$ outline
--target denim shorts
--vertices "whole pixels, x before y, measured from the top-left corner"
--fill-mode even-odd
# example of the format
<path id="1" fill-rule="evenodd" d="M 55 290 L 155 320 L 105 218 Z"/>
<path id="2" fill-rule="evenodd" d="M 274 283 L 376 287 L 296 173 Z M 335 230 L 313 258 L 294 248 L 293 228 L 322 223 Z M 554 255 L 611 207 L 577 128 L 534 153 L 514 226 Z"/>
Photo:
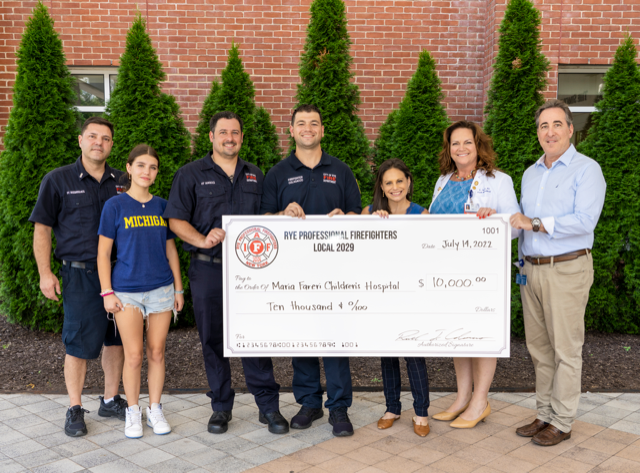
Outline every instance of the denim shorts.
<path id="1" fill-rule="evenodd" d="M 174 311 L 174 318 L 176 315 L 174 308 L 174 302 L 175 298 L 174 291 L 174 285 L 172 284 L 149 291 L 137 293 L 128 293 L 115 291 L 115 294 L 122 303 L 124 307 L 135 307 L 139 309 L 142 314 L 144 319 L 147 319 L 150 314 L 168 312 L 166 311 Z"/>
<path id="2" fill-rule="evenodd" d="M 63 283 L 63 289 L 62 293 L 64 313 L 64 320 L 62 332 L 62 338 L 67 354 L 82 359 L 97 359 L 103 346 L 121 346 L 122 342 L 120 336 L 115 329 L 114 323 L 108 320 L 103 300 L 100 296 L 101 287 L 95 263 L 87 263 L 87 267 L 83 269 L 62 265 L 60 272 Z"/>

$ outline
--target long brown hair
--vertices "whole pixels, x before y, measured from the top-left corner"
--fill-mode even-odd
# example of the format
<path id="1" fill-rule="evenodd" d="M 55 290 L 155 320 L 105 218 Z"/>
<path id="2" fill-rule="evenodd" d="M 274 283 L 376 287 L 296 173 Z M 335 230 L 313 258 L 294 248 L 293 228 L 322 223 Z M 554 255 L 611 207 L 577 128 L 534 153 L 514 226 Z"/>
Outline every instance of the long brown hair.
<path id="1" fill-rule="evenodd" d="M 456 170 L 456 165 L 451 156 L 451 135 L 456 129 L 463 128 L 470 129 L 473 133 L 476 150 L 478 155 L 476 169 L 483 169 L 488 177 L 495 177 L 492 171 L 497 170 L 496 163 L 496 155 L 493 149 L 491 138 L 485 134 L 481 127 L 474 122 L 468 121 L 458 121 L 447 128 L 444 133 L 443 138 L 443 146 L 439 156 L 439 163 L 441 175 L 446 175 L 452 173 Z"/>
<path id="2" fill-rule="evenodd" d="M 374 187 L 374 193 L 371 213 L 381 209 L 391 213 L 389 208 L 388 199 L 382 190 L 383 175 L 390 169 L 397 169 L 402 172 L 410 183 L 407 193 L 407 198 L 409 201 L 413 192 L 413 178 L 411 172 L 405 163 L 401 160 L 397 158 L 393 158 L 387 160 L 381 164 L 378 170 Z"/>
<path id="3" fill-rule="evenodd" d="M 131 166 L 134 162 L 136 158 L 144 155 L 148 155 L 153 157 L 157 160 L 159 166 L 159 158 L 157 153 L 154 148 L 146 144 L 139 144 L 132 149 L 128 157 L 127 163 Z M 127 171 L 121 176 L 120 180 L 124 185 L 124 190 L 125 192 L 129 190 L 131 186 L 131 181 L 130 176 Z"/>

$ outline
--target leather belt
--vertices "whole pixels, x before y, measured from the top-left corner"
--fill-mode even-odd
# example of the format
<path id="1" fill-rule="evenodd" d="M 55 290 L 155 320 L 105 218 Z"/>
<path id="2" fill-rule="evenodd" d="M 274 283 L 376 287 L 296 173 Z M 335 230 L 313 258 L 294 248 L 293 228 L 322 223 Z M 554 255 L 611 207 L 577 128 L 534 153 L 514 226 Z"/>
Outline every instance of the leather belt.
<path id="1" fill-rule="evenodd" d="M 63 260 L 62 263 L 63 265 L 71 267 L 71 268 L 86 269 L 92 270 L 97 269 L 97 263 L 77 262 L 71 262 Z"/>
<path id="2" fill-rule="evenodd" d="M 525 260 L 530 263 L 536 265 L 550 264 L 553 259 L 554 263 L 568 261 L 576 259 L 581 256 L 586 255 L 591 253 L 591 250 L 587 249 L 583 249 L 568 253 L 551 257 L 535 257 L 525 256 Z"/>
<path id="3" fill-rule="evenodd" d="M 191 254 L 191 258 L 193 259 L 197 259 L 203 261 L 205 261 L 211 263 L 222 264 L 222 259 L 217 257 L 213 257 L 208 255 L 203 254 L 203 253 L 196 252 Z"/>

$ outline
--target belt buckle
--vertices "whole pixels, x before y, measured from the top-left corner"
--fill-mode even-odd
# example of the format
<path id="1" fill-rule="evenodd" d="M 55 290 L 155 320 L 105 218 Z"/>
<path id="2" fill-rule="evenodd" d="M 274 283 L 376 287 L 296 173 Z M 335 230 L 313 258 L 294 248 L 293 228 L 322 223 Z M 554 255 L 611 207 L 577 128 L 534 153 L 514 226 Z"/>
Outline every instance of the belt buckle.
<path id="1" fill-rule="evenodd" d="M 537 265 L 538 265 L 542 264 L 540 262 L 540 257 L 537 257 L 536 259 L 537 261 Z"/>

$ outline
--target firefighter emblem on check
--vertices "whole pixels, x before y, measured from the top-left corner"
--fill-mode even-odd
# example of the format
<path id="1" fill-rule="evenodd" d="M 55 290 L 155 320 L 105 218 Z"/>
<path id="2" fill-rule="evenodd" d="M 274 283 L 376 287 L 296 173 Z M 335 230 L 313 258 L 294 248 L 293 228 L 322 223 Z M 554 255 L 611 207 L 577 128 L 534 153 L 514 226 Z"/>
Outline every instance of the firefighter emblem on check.
<path id="1" fill-rule="evenodd" d="M 242 264 L 250 268 L 259 269 L 266 267 L 274 261 L 278 253 L 278 243 L 276 237 L 269 229 L 259 226 L 254 226 L 246 229 L 241 232 L 236 241 L 236 254 Z"/>

